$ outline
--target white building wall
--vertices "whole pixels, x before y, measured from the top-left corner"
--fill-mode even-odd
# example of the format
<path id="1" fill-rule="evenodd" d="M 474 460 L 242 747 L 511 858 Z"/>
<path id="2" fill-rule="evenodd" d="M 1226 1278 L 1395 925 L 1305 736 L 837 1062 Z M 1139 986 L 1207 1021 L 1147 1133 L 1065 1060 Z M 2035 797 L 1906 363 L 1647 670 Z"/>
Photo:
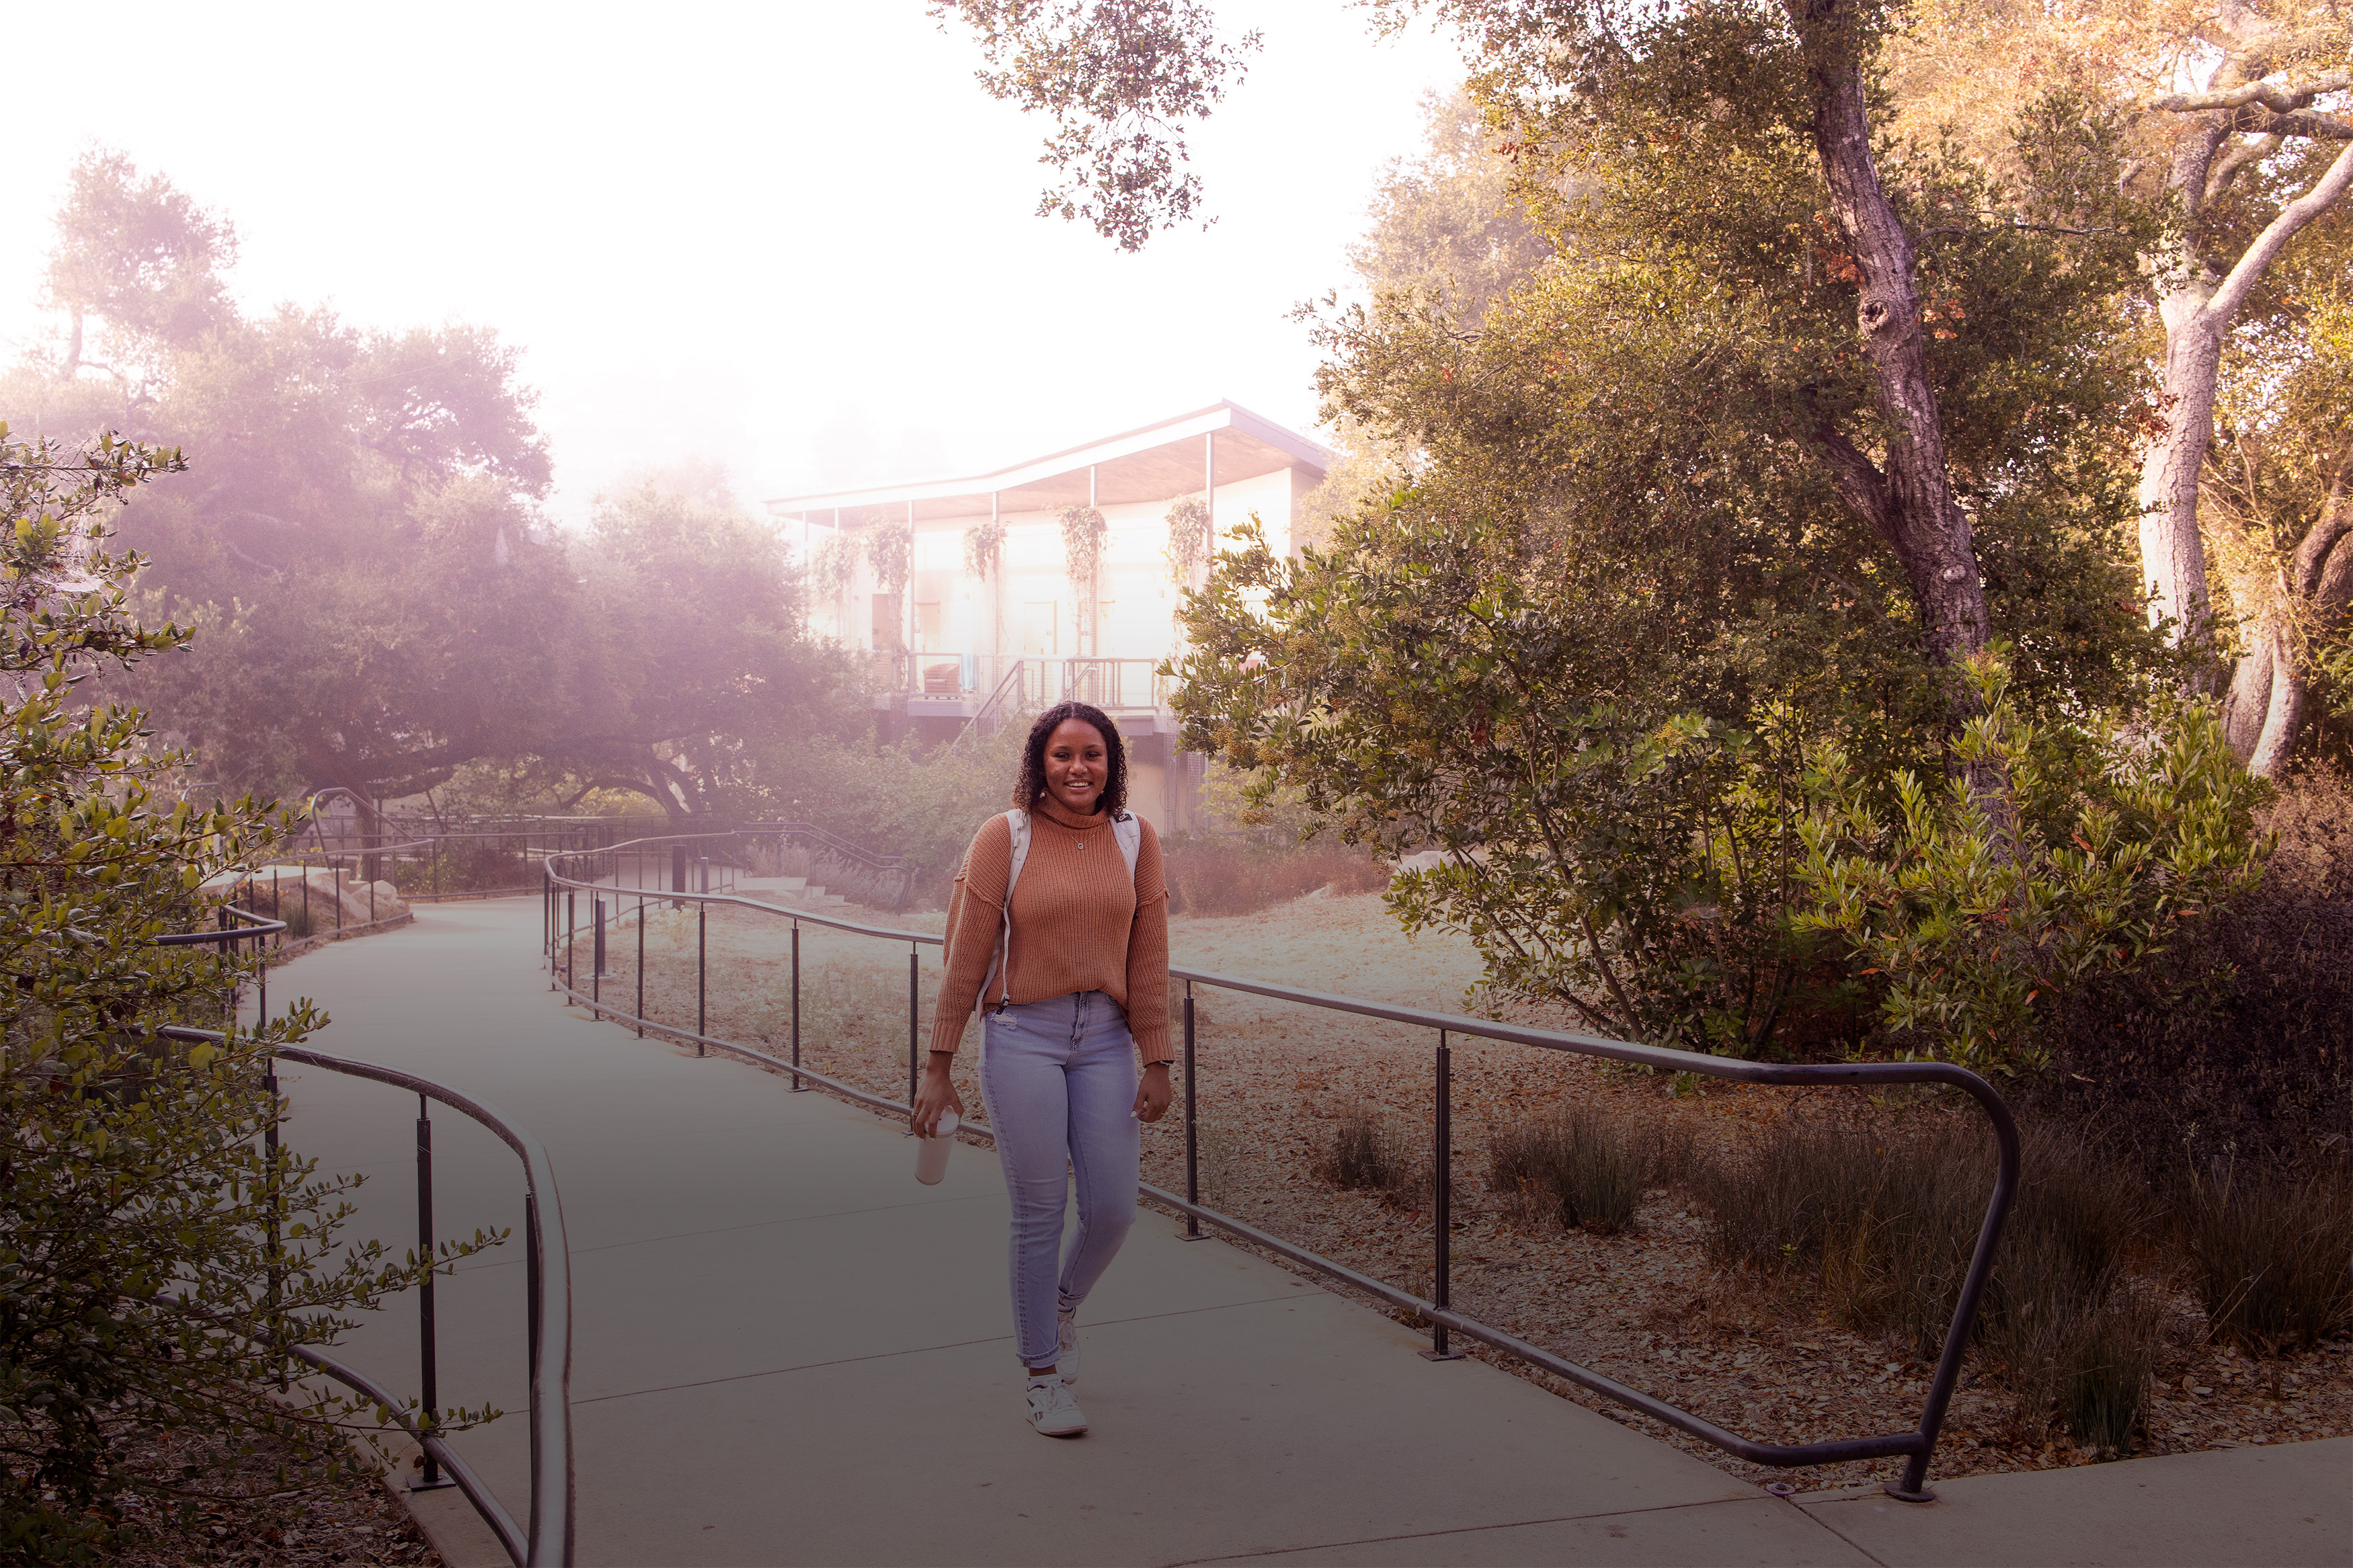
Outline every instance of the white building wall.
<path id="1" fill-rule="evenodd" d="M 915 528 L 911 595 L 918 651 L 939 656 L 1036 655 L 1062 658 L 1079 657 L 1079 595 L 1067 577 L 1060 522 L 1052 512 L 1008 512 L 998 518 L 1007 533 L 1000 556 L 1001 582 L 978 583 L 964 571 L 964 534 L 989 518 L 981 510 L 965 517 L 923 520 Z M 1177 650 L 1176 612 L 1181 588 L 1171 577 L 1166 554 L 1171 500 L 1103 507 L 1108 531 L 1099 574 L 1100 598 L 1111 606 L 1101 626 L 1099 657 L 1158 659 Z M 1291 468 L 1218 486 L 1212 500 L 1213 544 L 1219 551 L 1239 547 L 1237 530 L 1254 517 L 1262 524 L 1268 543 L 1280 556 L 1291 553 L 1299 505 L 1316 477 Z M 873 598 L 876 584 L 864 551 L 864 530 L 849 532 L 855 552 L 849 585 L 841 595 L 810 605 L 811 629 L 853 649 L 874 650 Z M 833 531 L 820 522 L 807 531 L 811 551 L 824 546 Z"/>

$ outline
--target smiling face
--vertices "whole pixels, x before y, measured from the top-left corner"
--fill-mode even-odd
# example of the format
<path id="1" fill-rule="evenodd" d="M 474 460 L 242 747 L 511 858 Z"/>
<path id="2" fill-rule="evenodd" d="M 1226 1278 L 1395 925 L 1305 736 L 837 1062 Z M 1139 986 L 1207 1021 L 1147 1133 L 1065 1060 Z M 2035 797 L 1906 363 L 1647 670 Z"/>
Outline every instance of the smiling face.
<path id="1" fill-rule="evenodd" d="M 1069 718 L 1058 725 L 1048 739 L 1044 751 L 1044 770 L 1048 796 L 1066 812 L 1082 816 L 1096 815 L 1109 774 L 1110 762 L 1105 739 L 1095 726 L 1082 720 Z"/>

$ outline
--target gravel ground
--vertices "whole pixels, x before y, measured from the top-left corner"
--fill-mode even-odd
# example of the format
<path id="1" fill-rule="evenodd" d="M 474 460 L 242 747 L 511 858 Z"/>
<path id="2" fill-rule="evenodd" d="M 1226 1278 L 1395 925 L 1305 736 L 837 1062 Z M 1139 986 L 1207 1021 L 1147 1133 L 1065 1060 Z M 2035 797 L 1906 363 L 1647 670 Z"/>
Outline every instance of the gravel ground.
<path id="1" fill-rule="evenodd" d="M 1682 1130 L 1702 1152 L 1735 1144 L 1778 1117 L 1870 1114 L 1849 1095 L 1710 1084 L 1697 1096 L 1675 1098 L 1667 1080 L 1591 1060 L 1469 1040 L 1453 1047 L 1454 1188 L 1452 1297 L 1456 1309 L 1761 1441 L 1799 1442 L 1907 1430 L 1915 1425 L 1927 1373 L 1902 1347 L 1831 1322 L 1811 1282 L 1722 1272 L 1708 1260 L 1703 1220 L 1672 1188 L 1648 1192 L 1630 1233 L 1600 1237 L 1530 1221 L 1514 1196 L 1487 1190 L 1486 1149 L 1495 1130 L 1585 1102 L 1621 1122 Z M 1343 1112 L 1371 1108 L 1402 1144 L 1428 1157 L 1434 1040 L 1426 1031 L 1201 986 L 1196 1010 L 1204 1199 L 1217 1208 L 1416 1294 L 1430 1294 L 1432 1215 L 1426 1199 L 1338 1190 L 1313 1173 Z M 1172 920 L 1172 951 L 1177 965 L 1452 1012 L 1480 972 L 1466 942 L 1438 934 L 1408 941 L 1374 896 L 1313 895 L 1250 917 Z M 2202 1315 L 2177 1281 L 2151 1279 L 2168 1305 L 2146 1453 L 2320 1438 L 2353 1432 L 2353 1340 L 2259 1363 L 2206 1342 Z M 805 1062 L 875 1092 L 903 1097 L 907 1082 L 908 947 L 808 927 L 802 937 L 802 1037 Z M 731 910 L 709 917 L 705 999 L 712 1034 L 788 1054 L 792 1016 L 786 921 Z M 2004 1391 L 1972 1359 L 1954 1400 L 1933 1471 L 1943 1477 L 2093 1462 L 2058 1430 L 2020 1432 Z M 1750 1465 L 1503 1357 L 1497 1364 L 1753 1481 L 1789 1480 L 1801 1491 L 1895 1477 L 1898 1460 L 1778 1471 Z M 695 913 L 656 909 L 646 924 L 646 1016 L 691 1027 L 696 1017 Z M 1145 1131 L 1145 1179 L 1182 1189 L 1182 1124 L 1176 1115 Z M 635 1009 L 637 927 L 611 932 L 604 998 Z M 972 1120 L 983 1120 L 969 1027 L 956 1078 Z M 915 966 L 926 1047 L 938 949 L 923 947 Z M 936 932 L 941 916 L 851 912 L 852 919 Z"/>

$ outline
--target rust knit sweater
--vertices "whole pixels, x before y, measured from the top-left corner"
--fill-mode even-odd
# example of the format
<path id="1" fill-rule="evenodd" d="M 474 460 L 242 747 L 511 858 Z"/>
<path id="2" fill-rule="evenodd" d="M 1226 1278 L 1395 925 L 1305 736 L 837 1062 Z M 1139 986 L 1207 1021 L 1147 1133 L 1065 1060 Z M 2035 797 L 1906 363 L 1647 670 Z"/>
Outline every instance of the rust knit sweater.
<path id="1" fill-rule="evenodd" d="M 1107 820 L 1093 827 L 1072 830 L 1039 809 L 1029 813 L 1030 841 L 1022 873 L 1012 893 L 1009 970 L 1005 982 L 991 982 L 990 1005 L 1007 985 L 1015 1005 L 1099 989 L 1124 1008 L 1143 1064 L 1168 1060 L 1166 898 L 1160 848 L 1149 822 L 1141 822 L 1141 847 L 1133 879 Z M 976 1002 L 999 936 L 1011 856 L 1011 828 L 1001 814 L 983 825 L 968 848 L 955 882 L 931 1049 L 953 1053 Z"/>

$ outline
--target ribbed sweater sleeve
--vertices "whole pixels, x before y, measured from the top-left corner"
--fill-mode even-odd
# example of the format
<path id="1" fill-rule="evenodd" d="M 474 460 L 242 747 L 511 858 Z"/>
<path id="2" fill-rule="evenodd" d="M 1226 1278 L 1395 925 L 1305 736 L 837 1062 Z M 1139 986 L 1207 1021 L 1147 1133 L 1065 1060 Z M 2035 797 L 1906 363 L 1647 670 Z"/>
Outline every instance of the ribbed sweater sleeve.
<path id="1" fill-rule="evenodd" d="M 991 996 L 979 995 L 1003 925 L 1012 838 L 1004 816 L 994 817 L 976 833 L 956 878 L 945 944 L 944 978 L 932 1037 L 932 1050 L 953 1053 L 974 1005 L 992 1004 L 1006 991 L 1018 1005 L 1101 989 L 1123 1007 L 1144 1063 L 1168 1060 L 1166 891 L 1159 845 L 1150 824 L 1142 822 L 1139 858 L 1132 879 L 1108 824 L 1075 830 L 1035 812 L 1024 869 L 1012 895 L 1010 953 L 1006 979 L 988 982 Z"/>
<path id="2" fill-rule="evenodd" d="M 968 847 L 953 885 L 949 926 L 944 933 L 943 977 L 930 1049 L 936 1052 L 954 1052 L 958 1047 L 966 1020 L 975 1008 L 1002 928 L 1003 900 L 1010 865 L 1010 828 L 1001 814 L 986 821 Z"/>

